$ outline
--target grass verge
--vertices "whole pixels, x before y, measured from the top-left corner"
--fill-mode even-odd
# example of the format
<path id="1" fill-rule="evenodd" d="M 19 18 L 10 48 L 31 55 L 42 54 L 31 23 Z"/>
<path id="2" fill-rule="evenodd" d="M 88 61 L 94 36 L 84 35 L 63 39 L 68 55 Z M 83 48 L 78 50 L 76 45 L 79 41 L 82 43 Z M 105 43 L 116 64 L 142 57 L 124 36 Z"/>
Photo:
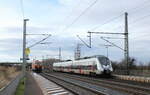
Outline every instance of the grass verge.
<path id="1" fill-rule="evenodd" d="M 24 82 L 26 79 L 27 78 L 22 78 L 19 83 L 16 90 L 15 95 L 24 95 L 25 86 Z"/>

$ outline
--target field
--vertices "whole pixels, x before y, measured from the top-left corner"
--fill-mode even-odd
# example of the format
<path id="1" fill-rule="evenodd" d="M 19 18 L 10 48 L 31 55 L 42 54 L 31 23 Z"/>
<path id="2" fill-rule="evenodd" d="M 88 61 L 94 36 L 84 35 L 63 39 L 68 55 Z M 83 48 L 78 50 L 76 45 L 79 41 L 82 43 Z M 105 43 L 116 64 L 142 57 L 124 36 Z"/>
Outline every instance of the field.
<path id="1" fill-rule="evenodd" d="M 16 68 L 17 67 L 10 67 L 0 66 L 0 89 L 6 85 L 20 73 Z"/>

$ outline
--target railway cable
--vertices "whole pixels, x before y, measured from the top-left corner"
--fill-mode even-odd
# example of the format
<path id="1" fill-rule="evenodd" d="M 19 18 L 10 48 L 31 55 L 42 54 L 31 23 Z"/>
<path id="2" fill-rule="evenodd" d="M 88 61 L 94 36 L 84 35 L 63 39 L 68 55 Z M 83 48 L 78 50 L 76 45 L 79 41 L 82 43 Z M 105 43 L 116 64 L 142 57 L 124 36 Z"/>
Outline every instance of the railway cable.
<path id="1" fill-rule="evenodd" d="M 93 31 L 98 28 L 102 27 L 102 26 L 107 24 L 119 18 L 125 14 L 121 14 L 121 15 L 116 16 L 108 20 L 102 24 L 95 27 L 89 30 Z"/>
<path id="2" fill-rule="evenodd" d="M 132 14 L 137 12 L 142 9 L 146 7 L 146 6 L 143 5 L 148 4 L 149 4 L 150 2 L 150 0 L 147 0 L 145 1 L 141 4 L 138 5 L 133 8 L 129 9 L 128 13 L 129 13 Z M 150 5 L 146 5 L 148 6 Z M 131 13 L 131 12 L 132 12 L 133 13 Z"/>
<path id="3" fill-rule="evenodd" d="M 78 4 L 74 5 L 74 6 L 71 10 L 70 14 L 65 17 L 63 21 L 65 24 L 66 22 L 66 20 L 72 16 L 70 15 L 74 12 L 72 11 L 76 9 L 75 8 L 80 6 L 81 2 L 80 4 L 81 0 L 78 0 L 80 1 L 76 3 Z"/>
<path id="4" fill-rule="evenodd" d="M 37 42 L 29 46 L 28 48 L 34 47 L 34 46 L 39 44 L 49 38 L 51 35 L 48 35 L 48 36 Z"/>
<path id="5" fill-rule="evenodd" d="M 145 5 L 143 4 L 148 3 L 150 2 L 150 0 L 147 0 L 145 1 L 141 4 L 140 4 L 133 8 L 129 9 L 129 13 L 132 14 L 138 12 L 138 9 L 140 10 L 146 7 L 141 5 Z M 101 27 L 113 21 L 114 21 L 124 15 L 125 14 L 120 14 L 122 15 L 119 15 L 115 17 L 113 17 L 113 18 L 108 20 L 102 24 L 90 29 L 92 31 L 96 30 L 96 29 Z M 115 30 L 121 27 L 121 24 L 120 26 L 112 30 Z M 147 4 L 147 6 L 148 6 L 148 5 Z M 141 9 L 139 9 L 139 8 L 140 8 Z M 130 13 L 131 12 L 133 13 Z M 146 17 L 146 16 L 145 15 L 145 17 Z M 144 17 L 143 16 L 143 18 L 144 18 Z M 136 23 L 136 20 L 135 21 Z M 129 24 L 130 24 L 130 23 L 129 22 Z"/>
<path id="6" fill-rule="evenodd" d="M 88 10 L 98 2 L 98 0 L 96 0 L 88 6 L 85 10 L 81 12 L 81 14 L 74 19 L 71 23 L 72 24 L 70 24 L 63 29 L 63 32 L 69 28 L 80 19 L 81 16 L 85 14 Z"/>
<path id="7" fill-rule="evenodd" d="M 136 24 L 136 23 L 140 21 L 150 17 L 150 14 L 146 15 L 145 15 L 141 17 L 137 18 L 130 22 L 129 23 L 130 26 L 128 27 L 131 28 L 131 26 L 132 26 Z M 118 26 L 111 30 L 116 30 L 121 28 L 123 26 L 121 25 Z"/>
<path id="8" fill-rule="evenodd" d="M 20 0 L 20 3 L 22 16 L 23 20 L 25 18 L 24 5 L 24 1 L 22 0 Z"/>

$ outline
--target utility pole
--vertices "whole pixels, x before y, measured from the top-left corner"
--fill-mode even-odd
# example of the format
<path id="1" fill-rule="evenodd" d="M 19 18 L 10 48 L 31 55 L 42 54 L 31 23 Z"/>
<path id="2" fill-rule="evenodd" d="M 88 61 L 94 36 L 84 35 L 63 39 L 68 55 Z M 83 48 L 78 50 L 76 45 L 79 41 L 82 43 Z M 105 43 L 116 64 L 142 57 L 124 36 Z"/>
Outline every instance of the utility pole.
<path id="1" fill-rule="evenodd" d="M 127 71 L 128 76 L 130 72 L 129 71 L 129 49 L 128 36 L 128 14 L 129 13 L 125 12 L 125 29 L 124 33 L 117 33 L 103 32 L 88 32 L 91 37 L 91 33 L 98 34 L 111 34 L 120 35 L 124 35 L 124 39 L 123 37 L 124 41 L 124 49 L 107 40 L 105 39 L 104 38 L 104 37 L 101 37 L 101 38 L 114 46 L 118 48 L 119 48 L 124 51 L 124 57 Z M 112 39 L 111 38 L 111 37 L 105 37 L 106 38 Z"/>
<path id="2" fill-rule="evenodd" d="M 91 32 L 89 32 L 89 37 L 88 35 L 89 39 L 89 48 L 93 47 L 91 45 Z"/>
<path id="3" fill-rule="evenodd" d="M 125 55 L 126 68 L 127 68 L 127 72 L 128 76 L 130 72 L 129 71 L 129 49 L 128 36 L 128 14 L 129 13 L 125 12 L 125 40 L 124 45 L 125 43 L 124 47 L 125 46 L 124 48 L 125 52 L 124 57 Z"/>
<path id="4" fill-rule="evenodd" d="M 27 57 L 25 53 L 26 47 L 26 22 L 30 20 L 28 19 L 24 19 L 23 24 L 23 61 L 22 68 L 23 74 L 25 77 L 26 65 L 26 57 Z"/>
<path id="5" fill-rule="evenodd" d="M 81 56 L 81 45 L 83 44 L 78 43 L 76 48 L 75 49 L 75 55 L 74 56 L 75 60 L 80 58 Z"/>
<path id="6" fill-rule="evenodd" d="M 61 62 L 61 47 L 59 47 L 59 59 Z"/>
<path id="7" fill-rule="evenodd" d="M 76 55 L 77 59 L 81 57 L 81 51 L 80 44 L 77 44 L 77 46 Z"/>
<path id="8" fill-rule="evenodd" d="M 111 45 L 109 45 L 105 44 L 107 45 L 103 44 L 105 45 L 101 45 L 99 46 L 104 46 L 106 49 L 106 55 L 108 59 L 109 54 L 108 53 L 108 48 L 113 46 Z"/>

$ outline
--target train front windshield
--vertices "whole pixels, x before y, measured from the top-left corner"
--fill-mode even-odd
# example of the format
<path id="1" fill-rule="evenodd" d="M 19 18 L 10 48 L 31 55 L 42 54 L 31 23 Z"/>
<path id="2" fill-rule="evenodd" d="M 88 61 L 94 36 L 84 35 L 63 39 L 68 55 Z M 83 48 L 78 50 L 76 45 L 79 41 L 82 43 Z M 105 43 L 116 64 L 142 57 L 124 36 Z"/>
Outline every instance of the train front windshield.
<path id="1" fill-rule="evenodd" d="M 98 57 L 98 61 L 99 60 L 101 64 L 106 66 L 110 64 L 110 62 L 108 58 L 106 57 Z"/>

